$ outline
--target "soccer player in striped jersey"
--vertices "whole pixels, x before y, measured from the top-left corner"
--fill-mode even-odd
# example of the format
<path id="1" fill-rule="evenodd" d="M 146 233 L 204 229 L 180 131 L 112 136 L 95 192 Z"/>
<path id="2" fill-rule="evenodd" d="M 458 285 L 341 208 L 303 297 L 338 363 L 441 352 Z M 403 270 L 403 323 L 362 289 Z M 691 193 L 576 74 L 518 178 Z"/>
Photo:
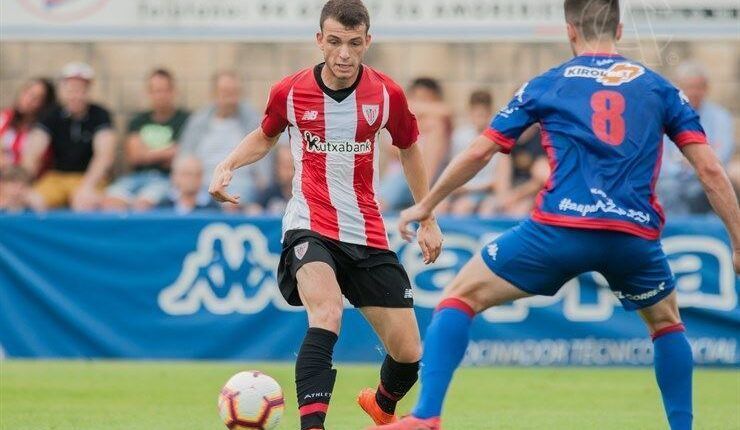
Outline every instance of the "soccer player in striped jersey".
<path id="1" fill-rule="evenodd" d="M 332 365 L 333 349 L 338 337 L 343 309 L 343 296 L 360 311 L 373 327 L 387 350 L 377 389 L 364 389 L 358 398 L 360 405 L 377 425 L 395 421 L 395 405 L 416 382 L 421 351 L 419 331 L 413 310 L 413 293 L 407 274 L 392 251 L 377 200 L 379 131 L 386 128 L 398 149 L 409 186 L 416 201 L 420 201 L 429 191 L 420 149 L 416 144 L 418 127 L 401 88 L 387 76 L 363 64 L 362 59 L 370 44 L 368 11 L 360 0 L 331 0 L 323 7 L 317 41 L 324 55 L 325 62 L 286 77 L 272 88 L 261 127 L 249 134 L 216 169 L 209 191 L 217 200 L 238 203 L 238 199 L 228 194 L 227 187 L 236 169 L 260 160 L 273 148 L 282 132 L 288 130 L 295 169 L 292 198 L 288 204 L 283 220 L 283 250 L 278 271 L 279 289 L 289 304 L 306 306 L 309 327 L 296 361 L 296 382 L 302 430 L 323 428 L 336 375 Z M 420 223 L 417 236 L 426 264 L 434 262 L 440 253 L 442 236 L 434 218 L 430 217 Z"/>
<path id="2" fill-rule="evenodd" d="M 602 273 L 625 309 L 639 311 L 654 341 L 654 368 L 671 430 L 692 429 L 692 352 L 678 311 L 674 278 L 659 240 L 665 217 L 654 192 L 660 166 L 664 132 L 677 145 L 696 170 L 713 207 L 727 227 L 734 249 L 734 270 L 740 273 L 740 209 L 728 178 L 707 141 L 699 119 L 686 98 L 661 76 L 640 64 L 618 54 L 615 46 L 622 33 L 618 0 L 564 0 L 568 34 L 575 58 L 526 83 L 492 121 L 491 126 L 449 165 L 426 198 L 400 215 L 401 234 L 408 238 L 407 224 L 429 218 L 438 204 L 482 169 L 496 152 L 508 153 L 521 133 L 534 123 L 541 124 L 543 144 L 551 164 L 551 177 L 538 197 L 531 217 L 491 242 L 463 268 L 447 289 L 425 336 L 422 362 L 420 398 L 411 415 L 380 430 L 441 430 L 442 403 L 455 370 L 464 356 L 473 317 L 488 308 L 533 295 L 553 295 L 571 278 L 591 270 Z"/>

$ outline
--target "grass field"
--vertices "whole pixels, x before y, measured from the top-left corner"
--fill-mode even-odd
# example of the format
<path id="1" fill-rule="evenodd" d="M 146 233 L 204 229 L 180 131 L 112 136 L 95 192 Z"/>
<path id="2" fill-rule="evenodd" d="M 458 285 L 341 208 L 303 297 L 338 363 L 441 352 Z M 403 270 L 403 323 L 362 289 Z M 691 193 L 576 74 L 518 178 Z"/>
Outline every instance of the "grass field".
<path id="1" fill-rule="evenodd" d="M 292 383 L 292 367 L 288 365 L 193 362 L 99 362 L 0 361 L 0 430 L 220 430 L 226 428 L 220 423 L 216 409 L 217 392 L 228 377 L 240 370 L 259 369 L 277 378 L 286 391 L 287 410 L 280 429 L 299 429 Z M 445 428 L 449 430 L 577 430 L 586 429 L 609 430 L 650 430 L 667 429 L 651 369 L 560 369 L 469 368 L 459 371 L 446 405 Z M 740 371 L 698 370 L 695 377 L 696 430 L 740 430 Z M 331 430 L 364 429 L 369 423 L 354 403 L 355 395 L 362 387 L 376 384 L 376 367 L 341 365 L 326 427 Z M 400 412 L 407 412 L 416 396 L 414 391 L 400 406 Z"/>

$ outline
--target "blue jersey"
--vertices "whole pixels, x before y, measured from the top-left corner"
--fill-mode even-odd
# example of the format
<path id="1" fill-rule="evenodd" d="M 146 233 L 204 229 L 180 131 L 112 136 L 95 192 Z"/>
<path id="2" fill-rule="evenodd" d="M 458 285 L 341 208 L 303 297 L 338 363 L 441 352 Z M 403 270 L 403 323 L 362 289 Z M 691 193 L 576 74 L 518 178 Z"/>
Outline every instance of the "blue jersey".
<path id="1" fill-rule="evenodd" d="M 590 54 L 577 57 L 523 85 L 508 105 L 499 112 L 484 135 L 501 146 L 504 152 L 510 151 L 518 137 L 532 124 L 540 123 L 542 139 L 552 170 L 549 180 L 537 198 L 531 219 L 544 224 L 576 228 L 620 231 L 648 239 L 659 239 L 665 217 L 654 192 L 661 163 L 663 135 L 667 134 L 679 147 L 690 144 L 706 144 L 706 137 L 695 112 L 684 95 L 661 76 L 638 63 L 617 55 Z"/>

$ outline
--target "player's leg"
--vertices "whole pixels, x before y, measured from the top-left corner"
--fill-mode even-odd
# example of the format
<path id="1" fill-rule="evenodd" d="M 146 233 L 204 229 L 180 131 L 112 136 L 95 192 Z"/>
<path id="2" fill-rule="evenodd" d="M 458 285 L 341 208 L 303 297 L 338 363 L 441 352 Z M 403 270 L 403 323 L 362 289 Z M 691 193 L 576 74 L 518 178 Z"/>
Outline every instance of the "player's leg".
<path id="1" fill-rule="evenodd" d="M 437 307 L 425 336 L 421 368 L 421 388 L 418 402 L 411 415 L 396 423 L 380 428 L 388 430 L 435 430 L 439 428 L 443 402 L 454 372 L 462 360 L 469 341 L 470 326 L 475 315 L 486 309 L 535 294 L 552 295 L 574 274 L 567 270 L 560 257 L 567 248 L 560 247 L 557 254 L 553 253 L 556 243 L 570 243 L 563 236 L 571 232 L 546 227 L 527 221 L 499 237 L 468 262 L 444 292 L 444 298 Z"/>
<path id="2" fill-rule="evenodd" d="M 491 307 L 531 295 L 514 286 L 491 271 L 479 254 L 475 255 L 465 266 L 445 291 L 443 300 L 438 305 L 425 336 L 421 375 L 422 384 L 419 399 L 412 415 L 418 418 L 427 419 L 440 416 L 444 399 L 454 372 L 462 360 L 469 341 L 469 331 L 473 318 L 479 313 Z"/>
<path id="3" fill-rule="evenodd" d="M 680 318 L 675 290 L 668 297 L 653 305 L 638 311 L 647 325 L 654 343 L 654 365 L 657 382 L 661 392 L 666 414 L 672 430 L 687 430 L 692 428 L 693 415 L 692 410 L 692 385 L 693 359 L 691 347 L 685 335 L 685 329 Z"/>
<path id="4" fill-rule="evenodd" d="M 296 273 L 299 296 L 307 311 L 309 326 L 296 360 L 295 375 L 299 409 L 302 430 L 323 428 L 336 377 L 336 370 L 331 367 L 334 347 L 338 338 L 343 308 L 343 301 L 341 291 L 337 282 L 334 270 L 329 264 L 317 261 L 305 264 Z"/>
<path id="5" fill-rule="evenodd" d="M 367 389 L 363 391 L 358 399 L 361 406 L 375 420 L 376 424 L 393 422 L 397 403 L 404 397 L 417 381 L 421 351 L 421 344 L 417 321 L 412 308 L 391 308 L 368 306 L 360 309 L 366 319 L 373 327 L 384 346 L 387 353 L 380 370 L 380 379 L 377 389 Z"/>
<path id="6" fill-rule="evenodd" d="M 656 378 L 661 391 L 665 409 L 672 430 L 684 430 L 691 429 L 692 421 L 692 387 L 693 355 L 681 322 L 675 290 L 675 281 L 660 242 L 643 239 L 634 236 L 611 233 L 610 243 L 603 248 L 609 250 L 605 258 L 607 269 L 604 274 L 625 308 L 629 310 L 637 310 L 646 323 L 654 343 L 654 362 Z"/>

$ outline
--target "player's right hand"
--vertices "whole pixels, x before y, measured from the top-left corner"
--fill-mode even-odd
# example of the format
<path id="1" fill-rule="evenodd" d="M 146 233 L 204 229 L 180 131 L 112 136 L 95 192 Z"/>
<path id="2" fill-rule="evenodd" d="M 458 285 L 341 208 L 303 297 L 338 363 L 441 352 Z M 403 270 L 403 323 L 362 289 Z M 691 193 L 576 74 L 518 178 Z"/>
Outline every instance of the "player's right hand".
<path id="1" fill-rule="evenodd" d="M 208 190 L 211 196 L 217 201 L 222 203 L 226 202 L 238 205 L 239 203 L 239 196 L 232 196 L 227 192 L 227 188 L 230 183 L 233 176 L 233 171 L 219 164 L 215 169 L 211 183 Z"/>

